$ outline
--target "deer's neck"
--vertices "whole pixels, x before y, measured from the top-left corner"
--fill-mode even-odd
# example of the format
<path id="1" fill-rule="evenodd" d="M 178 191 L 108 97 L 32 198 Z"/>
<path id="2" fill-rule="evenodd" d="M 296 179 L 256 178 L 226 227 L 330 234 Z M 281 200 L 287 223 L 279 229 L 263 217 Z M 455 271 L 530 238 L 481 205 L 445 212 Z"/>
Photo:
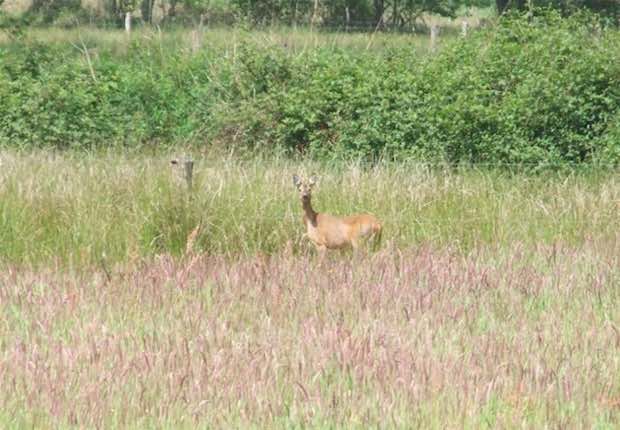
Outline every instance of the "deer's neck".
<path id="1" fill-rule="evenodd" d="M 305 217 L 310 221 L 313 226 L 316 226 L 317 222 L 317 212 L 314 211 L 311 204 L 311 198 L 309 197 L 303 197 L 302 200 L 302 204 L 304 212 Z"/>

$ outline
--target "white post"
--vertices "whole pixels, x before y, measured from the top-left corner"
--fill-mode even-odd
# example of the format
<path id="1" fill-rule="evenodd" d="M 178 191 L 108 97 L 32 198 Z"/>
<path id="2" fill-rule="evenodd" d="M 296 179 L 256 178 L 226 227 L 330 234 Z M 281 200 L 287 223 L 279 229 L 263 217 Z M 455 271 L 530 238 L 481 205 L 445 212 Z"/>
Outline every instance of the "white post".
<path id="1" fill-rule="evenodd" d="M 129 10 L 125 15 L 125 29 L 127 34 L 130 34 L 131 30 L 131 13 Z"/>
<path id="2" fill-rule="evenodd" d="M 469 23 L 468 22 L 464 20 L 461 24 L 461 35 L 462 37 L 466 37 L 468 32 Z"/>
<path id="3" fill-rule="evenodd" d="M 191 49 L 192 53 L 196 53 L 200 50 L 201 44 L 201 38 L 202 32 L 200 28 L 192 30 L 190 34 L 191 38 Z"/>
<path id="4" fill-rule="evenodd" d="M 439 26 L 435 24 L 431 26 L 430 35 L 430 48 L 433 53 L 436 50 L 438 41 L 439 31 L 440 30 Z"/>

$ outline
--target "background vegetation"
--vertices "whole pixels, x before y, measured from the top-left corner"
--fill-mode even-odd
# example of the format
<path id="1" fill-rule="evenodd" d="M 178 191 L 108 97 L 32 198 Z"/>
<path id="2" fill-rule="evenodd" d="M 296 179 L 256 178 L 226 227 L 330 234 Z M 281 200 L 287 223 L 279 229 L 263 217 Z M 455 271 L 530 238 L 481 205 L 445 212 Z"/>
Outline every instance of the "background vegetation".
<path id="1" fill-rule="evenodd" d="M 288 38 L 259 39 L 243 32 L 228 33 L 234 42 L 210 41 L 211 33 L 193 33 L 192 44 L 177 36 L 161 37 L 155 32 L 145 32 L 124 44 L 108 44 L 97 36 L 83 38 L 79 31 L 72 43 L 45 43 L 31 36 L 15 37 L 0 47 L 0 144 L 6 147 L 82 148 L 224 142 L 227 146 L 308 154 L 318 158 L 378 157 L 452 163 L 520 163 L 528 165 L 591 163 L 612 164 L 617 163 L 620 95 L 620 33 L 600 27 L 601 22 L 587 14 L 564 18 L 554 13 L 544 13 L 531 19 L 517 17 L 502 19 L 497 26 L 477 31 L 464 39 L 450 38 L 437 53 L 427 54 L 428 47 L 417 42 L 410 46 L 405 37 L 371 50 L 373 38 L 355 46 L 340 46 L 336 43 L 310 43 Z"/>
<path id="2" fill-rule="evenodd" d="M 614 0 L 424 0 L 217 0 L 2 0 L 6 3 L 4 9 L 20 16 L 30 24 L 72 26 L 87 22 L 102 26 L 122 26 L 125 13 L 131 13 L 134 22 L 167 26 L 192 23 L 213 24 L 236 24 L 243 23 L 255 26 L 274 25 L 310 25 L 314 27 L 347 30 L 386 30 L 409 31 L 420 30 L 427 27 L 429 14 L 450 17 L 470 13 L 473 8 L 479 9 L 483 8 L 500 15 L 512 9 L 524 11 L 536 7 L 550 7 L 568 15 L 582 8 L 589 9 L 611 23 L 617 24 L 620 17 L 620 5 Z"/>

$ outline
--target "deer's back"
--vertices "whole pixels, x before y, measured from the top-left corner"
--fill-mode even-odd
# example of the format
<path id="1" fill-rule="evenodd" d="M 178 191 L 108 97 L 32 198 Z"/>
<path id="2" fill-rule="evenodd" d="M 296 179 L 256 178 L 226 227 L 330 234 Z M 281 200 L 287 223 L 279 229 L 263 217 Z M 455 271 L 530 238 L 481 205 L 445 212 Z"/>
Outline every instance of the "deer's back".
<path id="1" fill-rule="evenodd" d="M 308 237 L 316 244 L 325 246 L 332 249 L 345 247 L 358 237 L 367 236 L 381 228 L 379 222 L 374 216 L 367 214 L 354 215 L 343 217 L 334 216 L 329 214 L 319 213 L 316 218 L 316 225 L 313 225 L 310 220 L 304 217 Z"/>

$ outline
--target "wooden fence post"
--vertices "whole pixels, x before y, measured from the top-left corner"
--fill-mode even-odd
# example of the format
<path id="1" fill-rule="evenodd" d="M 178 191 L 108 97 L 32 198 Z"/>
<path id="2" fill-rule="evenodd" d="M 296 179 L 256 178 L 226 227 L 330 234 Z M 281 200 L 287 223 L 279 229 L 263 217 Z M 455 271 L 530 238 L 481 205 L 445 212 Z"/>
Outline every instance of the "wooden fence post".
<path id="1" fill-rule="evenodd" d="M 190 159 L 186 158 L 184 162 L 184 166 L 185 178 L 187 186 L 188 192 L 189 190 L 190 194 L 193 188 L 193 171 L 194 161 Z"/>
<path id="2" fill-rule="evenodd" d="M 431 27 L 430 32 L 430 48 L 432 52 L 435 52 L 437 48 L 438 39 L 440 28 L 438 25 L 433 24 Z"/>
<path id="3" fill-rule="evenodd" d="M 175 159 L 171 160 L 172 165 L 178 166 L 183 168 L 183 174 L 188 192 L 192 193 L 193 185 L 193 172 L 194 162 L 190 157 L 186 157 L 182 161 Z"/>
<path id="4" fill-rule="evenodd" d="M 461 35 L 462 37 L 466 37 L 468 32 L 469 23 L 468 22 L 464 20 L 461 24 Z"/>

